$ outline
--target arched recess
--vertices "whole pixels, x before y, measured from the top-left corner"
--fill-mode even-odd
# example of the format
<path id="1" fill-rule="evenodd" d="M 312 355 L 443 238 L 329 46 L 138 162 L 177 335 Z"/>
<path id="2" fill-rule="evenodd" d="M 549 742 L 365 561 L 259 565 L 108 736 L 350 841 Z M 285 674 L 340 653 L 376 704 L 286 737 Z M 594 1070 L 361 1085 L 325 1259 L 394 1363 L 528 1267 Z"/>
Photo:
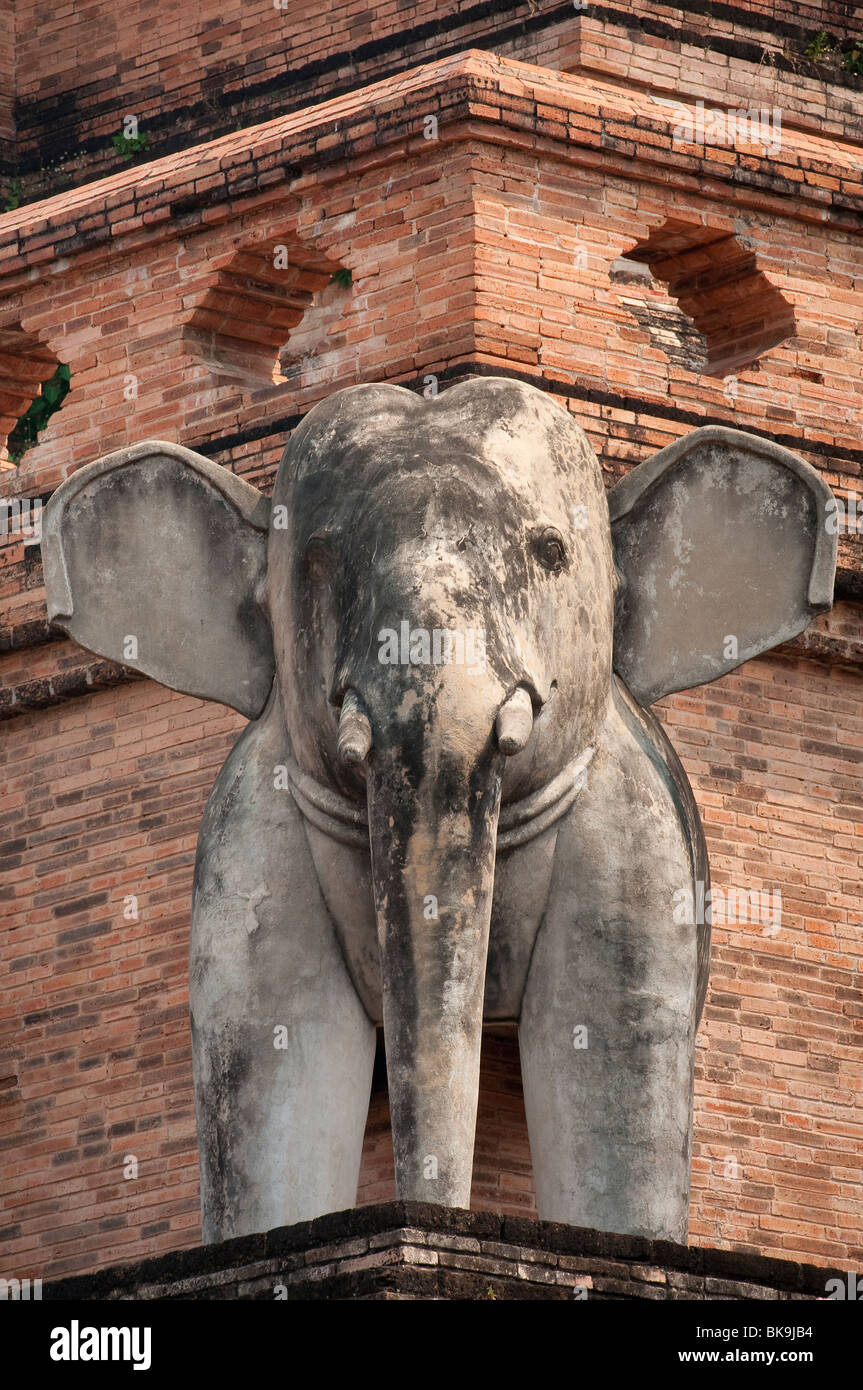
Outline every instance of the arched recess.
<path id="1" fill-rule="evenodd" d="M 0 468 L 13 469 L 24 450 L 20 440 L 13 442 L 10 456 L 9 438 L 40 393 L 42 385 L 50 381 L 61 364 L 48 347 L 19 324 L 0 325 Z M 35 442 L 35 436 L 28 447 Z"/>
<path id="2" fill-rule="evenodd" d="M 734 234 L 669 219 L 612 265 L 612 280 L 627 282 L 620 300 L 649 331 L 653 342 L 673 359 L 667 335 L 686 337 L 671 322 L 668 300 L 673 300 L 703 342 L 700 364 L 697 340 L 690 341 L 692 369 L 720 378 L 750 366 L 772 348 L 794 336 L 796 326 L 793 307 L 759 267 L 755 252 Z M 637 274 L 638 265 L 647 270 L 647 276 Z M 663 291 L 667 291 L 663 310 Z"/>
<path id="3" fill-rule="evenodd" d="M 185 350 L 209 369 L 217 378 L 238 381 L 252 389 L 270 386 L 283 379 L 278 353 L 313 302 L 314 298 L 344 267 L 337 261 L 319 253 L 295 237 L 284 237 L 237 248 L 214 269 L 210 281 L 195 300 L 182 330 Z"/>

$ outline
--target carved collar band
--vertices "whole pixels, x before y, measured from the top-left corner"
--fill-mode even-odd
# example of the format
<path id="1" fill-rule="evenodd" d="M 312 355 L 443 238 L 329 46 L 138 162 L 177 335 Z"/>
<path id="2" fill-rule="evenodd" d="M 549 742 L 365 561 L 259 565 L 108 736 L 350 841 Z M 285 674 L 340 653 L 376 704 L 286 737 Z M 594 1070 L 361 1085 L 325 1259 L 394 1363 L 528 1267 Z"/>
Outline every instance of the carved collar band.
<path id="1" fill-rule="evenodd" d="M 501 808 L 498 826 L 497 851 L 502 852 L 520 846 L 545 831 L 566 813 L 585 784 L 586 771 L 596 751 L 592 747 L 585 750 L 544 787 L 524 798 Z M 306 820 L 332 839 L 352 847 L 369 848 L 368 810 L 324 786 L 300 770 L 291 758 L 287 765 L 292 794 Z"/>

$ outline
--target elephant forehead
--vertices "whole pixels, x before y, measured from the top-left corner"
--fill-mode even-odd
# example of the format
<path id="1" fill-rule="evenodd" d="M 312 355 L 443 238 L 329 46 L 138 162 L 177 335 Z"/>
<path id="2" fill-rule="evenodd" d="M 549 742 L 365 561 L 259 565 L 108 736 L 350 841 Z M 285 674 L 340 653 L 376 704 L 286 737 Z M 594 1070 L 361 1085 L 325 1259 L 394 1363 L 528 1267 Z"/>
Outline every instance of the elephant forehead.
<path id="1" fill-rule="evenodd" d="M 520 381 L 507 378 L 486 378 L 468 381 L 448 391 L 437 405 L 437 417 L 442 427 L 470 437 L 485 457 L 493 458 L 501 470 L 508 469 L 515 476 L 552 479 L 557 475 L 571 483 L 574 474 L 585 473 L 600 477 L 596 456 L 584 432 L 566 410 L 544 391 Z"/>
<path id="2" fill-rule="evenodd" d="M 407 432 L 423 415 L 423 401 L 405 388 L 386 385 L 369 385 L 347 388 L 335 393 L 314 407 L 293 432 L 284 452 L 278 481 L 297 480 L 332 467 L 337 460 L 360 447 Z"/>
<path id="3" fill-rule="evenodd" d="M 453 387 L 437 398 L 426 399 L 396 386 L 359 386 L 340 391 L 313 409 L 295 431 L 285 451 L 277 491 L 318 472 L 344 468 L 346 475 L 369 482 L 379 473 L 407 467 L 409 460 L 424 456 L 430 467 L 453 456 L 469 453 L 493 466 L 499 477 L 514 490 L 532 492 L 537 498 L 558 493 L 570 496 L 580 477 L 594 487 L 601 482 L 598 463 L 586 435 L 562 407 L 537 388 L 506 378 L 481 378 Z"/>

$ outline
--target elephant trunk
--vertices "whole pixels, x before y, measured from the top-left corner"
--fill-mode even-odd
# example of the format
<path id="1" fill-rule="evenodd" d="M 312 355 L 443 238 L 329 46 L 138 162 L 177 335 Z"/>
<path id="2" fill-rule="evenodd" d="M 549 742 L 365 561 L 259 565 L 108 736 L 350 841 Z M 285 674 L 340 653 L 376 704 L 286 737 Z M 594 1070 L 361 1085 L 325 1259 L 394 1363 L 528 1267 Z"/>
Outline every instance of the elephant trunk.
<path id="1" fill-rule="evenodd" d="M 402 703 L 409 716 L 385 728 L 377 720 L 367 779 L 372 866 L 383 984 L 383 1010 L 398 1197 L 469 1207 L 477 1105 L 485 978 L 493 890 L 497 828 L 504 757 L 498 736 L 499 688 L 472 693 L 469 709 L 453 690 L 438 687 L 427 701 L 421 695 Z"/>

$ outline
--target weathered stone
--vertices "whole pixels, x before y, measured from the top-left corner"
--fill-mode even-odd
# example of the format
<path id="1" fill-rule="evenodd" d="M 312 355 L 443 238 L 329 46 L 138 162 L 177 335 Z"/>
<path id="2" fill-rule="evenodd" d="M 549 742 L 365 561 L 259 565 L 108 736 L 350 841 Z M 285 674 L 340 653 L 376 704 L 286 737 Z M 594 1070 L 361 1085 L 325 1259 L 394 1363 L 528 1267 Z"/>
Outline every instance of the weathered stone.
<path id="1" fill-rule="evenodd" d="M 690 910 L 709 883 L 704 835 L 685 772 L 647 705 L 664 693 L 707 681 L 790 637 L 830 603 L 837 540 L 824 523 L 830 491 L 805 461 L 762 439 L 713 426 L 695 431 L 628 473 L 607 496 L 588 436 L 545 393 L 511 378 L 460 383 L 431 402 L 395 386 L 360 386 L 337 393 L 307 414 L 289 440 L 270 502 L 247 483 L 177 444 L 140 444 L 80 469 L 51 498 L 42 526 L 49 616 L 82 645 L 174 688 L 231 705 L 252 719 L 221 771 L 202 822 L 195 875 L 190 980 L 204 1231 L 207 1241 L 315 1218 L 354 1203 L 375 1051 L 375 1024 L 384 1025 L 398 1196 L 448 1208 L 470 1202 L 482 1021 L 517 1020 L 538 1211 L 550 1221 L 685 1240 L 689 1198 L 694 1035 L 708 979 L 709 925 Z M 491 1240 L 509 1234 L 499 1220 L 486 1227 Z"/>
<path id="2" fill-rule="evenodd" d="M 495 1242 L 481 1242 L 470 1237 L 450 1236 L 439 1234 L 435 1236 L 435 1244 L 439 1249 L 455 1251 L 465 1253 L 482 1253 L 495 1254 L 495 1249 L 499 1250 L 506 1247 L 495 1247 Z"/>
<path id="3" fill-rule="evenodd" d="M 726 1298 L 732 1296 L 736 1298 L 755 1299 L 776 1299 L 780 1296 L 777 1291 L 763 1286 L 750 1283 L 708 1277 L 704 1282 L 707 1295 L 713 1295 Z"/>
<path id="4" fill-rule="evenodd" d="M 550 1284 L 557 1282 L 555 1277 L 556 1271 L 533 1262 L 527 1263 L 519 1261 L 516 1266 L 519 1279 Z"/>
<path id="5" fill-rule="evenodd" d="M 395 1231 L 390 1231 L 370 1237 L 368 1244 L 370 1249 L 375 1250 L 397 1244 L 421 1245 L 427 1243 L 427 1235 L 417 1228 L 402 1228 Z M 436 1241 L 439 1245 L 444 1240 L 451 1239 L 444 1237 L 436 1237 Z M 452 1237 L 453 1241 L 460 1238 Z"/>
<path id="6" fill-rule="evenodd" d="M 404 1263 L 412 1265 L 436 1265 L 439 1261 L 439 1253 L 427 1247 L 406 1245 L 401 1248 L 401 1256 Z"/>
<path id="7" fill-rule="evenodd" d="M 704 1292 L 704 1278 L 671 1270 L 666 1272 L 667 1282 L 672 1289 L 688 1294 L 699 1295 Z"/>
<path id="8" fill-rule="evenodd" d="M 405 1259 L 405 1248 L 399 1245 L 387 1249 L 369 1253 L 363 1256 L 345 1260 L 335 1267 L 340 1275 L 366 1271 L 391 1266 L 396 1266 L 407 1263 L 419 1263 L 415 1261 L 409 1261 Z M 430 1253 L 426 1263 L 433 1263 Z"/>
<path id="9" fill-rule="evenodd" d="M 563 1260 L 544 1250 L 532 1250 L 526 1246 L 515 1246 L 506 1242 L 482 1241 L 480 1247 L 483 1254 L 513 1258 L 512 1252 L 515 1247 L 516 1257 L 519 1261 L 527 1263 L 535 1261 L 550 1265 L 563 1264 Z M 452 1247 L 468 1249 L 473 1247 L 466 1244 L 462 1247 Z"/>
<path id="10" fill-rule="evenodd" d="M 633 1265 L 631 1273 L 633 1278 L 647 1282 L 654 1283 L 666 1283 L 666 1275 L 664 1271 L 655 1267 L 647 1267 L 639 1265 Z"/>
<path id="11" fill-rule="evenodd" d="M 440 1251 L 439 1256 L 439 1263 L 450 1268 L 482 1272 L 491 1275 L 495 1275 L 518 1278 L 518 1264 L 513 1251 L 513 1257 L 509 1260 L 496 1259 L 485 1255 L 474 1255 L 458 1253 L 450 1251 Z"/>
<path id="12" fill-rule="evenodd" d="M 314 1264 L 323 1259 L 329 1260 L 347 1258 L 363 1254 L 369 1249 L 369 1241 L 363 1238 L 335 1244 L 311 1250 L 304 1255 L 305 1264 Z"/>
<path id="13" fill-rule="evenodd" d="M 249 1243 L 246 1258 L 238 1258 L 236 1241 L 183 1252 L 182 1273 L 176 1256 L 166 1256 L 135 1265 L 45 1285 L 45 1299 L 199 1299 L 240 1298 L 275 1300 L 277 1286 L 284 1286 L 288 1299 L 534 1299 L 587 1297 L 591 1299 L 799 1299 L 823 1297 L 826 1282 L 836 1271 L 725 1251 L 681 1247 L 635 1238 L 615 1237 L 616 1262 L 607 1260 L 608 1237 L 604 1233 L 574 1229 L 569 1234 L 582 1251 L 579 1256 L 555 1255 L 544 1248 L 550 1229 L 542 1223 L 519 1222 L 520 1243 L 495 1242 L 496 1254 L 451 1249 L 452 1237 L 483 1239 L 488 1215 L 417 1204 L 392 1203 L 345 1212 L 264 1235 Z M 289 1256 L 261 1259 L 256 1251 L 277 1243 L 292 1250 Z M 369 1247 L 362 1254 L 350 1255 L 352 1239 Z M 393 1215 L 411 1225 L 392 1225 Z M 694 1260 L 702 1273 L 689 1272 Z M 305 1264 L 307 1255 L 320 1262 Z M 525 1244 L 530 1228 L 534 1241 Z M 654 1280 L 638 1277 L 652 1272 Z"/>

